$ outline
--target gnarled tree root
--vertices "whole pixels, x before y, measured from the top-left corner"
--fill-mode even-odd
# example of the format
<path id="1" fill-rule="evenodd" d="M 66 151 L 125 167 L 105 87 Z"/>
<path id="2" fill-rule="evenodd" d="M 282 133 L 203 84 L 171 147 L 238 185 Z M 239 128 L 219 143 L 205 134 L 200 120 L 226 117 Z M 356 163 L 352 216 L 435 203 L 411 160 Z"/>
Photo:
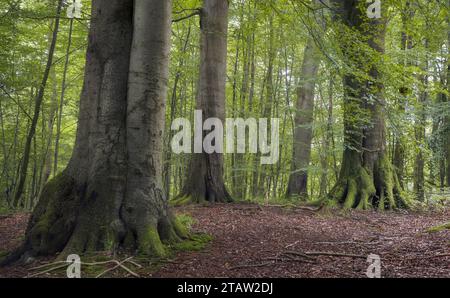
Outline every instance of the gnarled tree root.
<path id="1" fill-rule="evenodd" d="M 129 250 L 144 255 L 155 257 L 166 257 L 166 249 L 164 244 L 172 244 L 188 238 L 188 231 L 171 213 L 164 210 L 154 211 L 146 214 L 158 214 L 154 216 L 147 216 L 141 225 L 127 223 L 120 215 L 109 212 L 108 206 L 104 206 L 100 195 L 95 199 L 92 194 L 87 195 L 88 185 L 78 185 L 74 179 L 64 173 L 62 173 L 47 184 L 44 189 L 28 224 L 26 231 L 25 240 L 22 245 L 3 260 L 0 265 L 7 265 L 18 261 L 25 262 L 31 257 L 59 254 L 58 258 L 62 259 L 71 254 L 82 254 L 87 252 L 112 251 L 119 249 Z"/>
<path id="2" fill-rule="evenodd" d="M 336 202 L 345 209 L 353 209 L 366 210 L 374 208 L 381 210 L 392 210 L 400 208 L 408 208 L 409 204 L 403 194 L 395 172 L 392 166 L 386 158 L 382 158 L 376 162 L 373 171 L 369 171 L 362 166 L 353 168 L 351 173 L 340 177 L 330 194 L 331 199 Z"/>

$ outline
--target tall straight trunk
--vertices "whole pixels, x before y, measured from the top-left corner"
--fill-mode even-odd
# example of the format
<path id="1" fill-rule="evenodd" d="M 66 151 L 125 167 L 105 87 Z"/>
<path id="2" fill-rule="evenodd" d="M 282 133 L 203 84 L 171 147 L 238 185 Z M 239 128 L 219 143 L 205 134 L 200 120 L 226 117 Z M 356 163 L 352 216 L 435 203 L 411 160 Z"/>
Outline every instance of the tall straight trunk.
<path id="1" fill-rule="evenodd" d="M 406 143 L 407 141 L 402 129 L 399 128 L 396 134 L 394 144 L 393 163 L 400 185 L 404 188 L 405 162 L 405 155 Z M 409 52 L 413 46 L 413 41 L 411 37 L 408 33 L 409 29 L 409 24 L 416 13 L 411 8 L 410 2 L 408 0 L 406 3 L 405 11 L 402 16 L 402 21 L 403 31 L 401 34 L 401 49 L 406 57 L 403 63 L 405 67 L 411 66 L 411 62 L 409 58 Z M 406 111 L 406 107 L 408 96 L 412 89 L 412 87 L 406 86 L 402 86 L 399 91 L 400 95 L 399 103 L 398 101 L 397 105 L 397 109 L 400 115 L 404 115 Z"/>
<path id="2" fill-rule="evenodd" d="M 415 157 L 414 170 L 414 190 L 419 201 L 424 201 L 425 197 L 425 176 L 424 172 L 425 160 L 424 151 L 425 147 L 426 127 L 426 115 L 425 106 L 427 102 L 428 98 L 428 90 L 427 92 L 428 84 L 428 58 L 427 56 L 424 64 L 423 70 L 425 73 L 421 79 L 422 81 L 424 90 L 419 95 L 417 108 L 415 125 L 414 129 L 415 133 L 416 143 L 418 147 L 418 150 Z M 429 41 L 425 40 L 425 49 L 428 49 L 428 42 Z"/>
<path id="3" fill-rule="evenodd" d="M 55 176 L 58 170 L 59 149 L 61 134 L 61 126 L 62 122 L 64 105 L 65 93 L 67 87 L 66 82 L 70 56 L 70 50 L 72 41 L 73 25 L 73 19 L 70 20 L 69 29 L 68 43 L 67 45 L 63 75 L 59 105 L 58 113 L 57 118 L 57 125 L 55 141 L 54 159 L 53 170 Z"/>
<path id="4" fill-rule="evenodd" d="M 328 85 L 328 101 L 326 106 L 324 101 L 324 105 L 327 109 L 327 120 L 326 132 L 323 138 L 323 152 L 321 155 L 321 168 L 320 187 L 319 196 L 324 197 L 327 193 L 329 185 L 329 166 L 328 157 L 331 153 L 333 160 L 333 162 L 336 163 L 334 143 L 333 128 L 333 80 L 332 73 L 330 73 L 330 77 Z M 334 169 L 335 165 L 334 163 L 333 167 Z"/>
<path id="5" fill-rule="evenodd" d="M 355 32 L 349 44 L 342 38 L 342 49 L 348 64 L 361 70 L 368 69 L 367 74 L 369 79 L 357 77 L 354 73 L 347 73 L 344 78 L 344 89 L 345 93 L 344 106 L 344 151 L 340 174 L 337 182 L 330 193 L 330 197 L 338 204 L 346 208 L 367 209 L 373 207 L 382 210 L 408 206 L 402 195 L 402 190 L 393 167 L 389 160 L 386 148 L 385 124 L 384 113 L 385 100 L 383 96 L 383 85 L 381 81 L 381 73 L 375 63 L 369 64 L 355 56 L 353 52 L 362 48 L 354 44 L 355 41 L 364 42 L 379 55 L 383 55 L 386 24 L 386 19 L 368 19 L 365 12 L 361 7 L 366 7 L 360 0 L 342 2 L 336 1 L 338 15 L 347 28 Z M 343 26 L 341 34 L 349 34 L 348 30 Z"/>
<path id="6" fill-rule="evenodd" d="M 47 139 L 44 145 L 44 151 L 42 165 L 40 172 L 41 176 L 39 184 L 39 194 L 47 182 L 51 174 L 52 166 L 53 153 L 52 146 L 55 117 L 58 109 L 58 97 L 56 71 L 54 66 L 51 69 L 50 75 L 52 83 L 52 93 L 51 98 L 50 109 L 48 117 L 47 130 Z M 43 122 L 43 128 L 45 125 Z M 44 132 L 42 137 L 44 138 Z"/>
<path id="7" fill-rule="evenodd" d="M 228 18 L 229 4 L 227 0 L 205 0 L 200 16 L 201 22 L 200 55 L 200 74 L 198 95 L 196 101 L 196 109 L 202 110 L 203 119 L 212 118 L 219 118 L 224 124 L 225 116 L 225 96 L 226 74 Z M 217 153 L 208 154 L 204 152 L 193 154 L 182 191 L 178 198 L 181 201 L 204 202 L 202 201 L 217 202 L 227 202 L 231 201 L 231 197 L 226 188 L 224 183 L 223 154 Z"/>
<path id="8" fill-rule="evenodd" d="M 60 15 L 62 10 L 63 0 L 60 0 L 58 3 L 54 25 L 52 39 L 49 50 L 48 54 L 46 67 L 43 76 L 39 89 L 38 93 L 35 99 L 34 113 L 29 131 L 26 140 L 22 162 L 20 172 L 19 180 L 16 188 L 15 193 L 13 204 L 14 207 L 17 207 L 22 196 L 26 180 L 30 155 L 32 141 L 35 134 L 36 129 L 39 118 L 42 103 L 44 96 L 46 86 L 52 64 L 57 41 L 60 19 Z"/>
<path id="9" fill-rule="evenodd" d="M 239 31 L 236 38 L 236 49 L 234 65 L 233 70 L 232 103 L 232 117 L 236 119 L 237 113 L 237 89 L 238 73 L 240 53 L 240 47 L 242 35 L 242 31 Z M 237 170 L 238 166 L 237 165 L 237 154 L 231 154 L 231 190 L 234 196 L 241 198 L 238 188 L 239 182 Z M 240 20 L 242 23 L 242 14 Z"/>
<path id="10" fill-rule="evenodd" d="M 318 52 L 313 38 L 309 38 L 305 47 L 301 72 L 300 85 L 297 91 L 297 99 L 295 107 L 295 122 L 293 142 L 293 148 L 291 170 L 287 190 L 287 196 L 305 199 L 308 197 L 307 187 L 308 183 L 308 169 L 310 161 L 312 140 L 313 134 L 312 129 L 313 121 L 314 99 L 316 79 L 320 63 L 318 56 Z"/>
<path id="11" fill-rule="evenodd" d="M 77 136 L 73 155 L 66 169 L 47 184 L 31 217 L 27 230 L 24 244 L 4 262 L 8 263 L 21 257 L 52 254 L 61 251 L 61 257 L 70 253 L 113 250 L 119 247 L 154 256 L 166 255 L 162 242 L 174 242 L 185 236 L 185 232 L 169 212 L 162 182 L 162 156 L 165 107 L 168 73 L 168 57 L 170 45 L 171 1 L 147 0 L 97 0 L 92 3 L 92 17 L 86 61 L 84 86 L 81 96 Z"/>
<path id="12" fill-rule="evenodd" d="M 165 191 L 168 197 L 170 196 L 171 176 L 172 152 L 170 146 L 170 142 L 173 136 L 173 131 L 169 128 L 168 135 L 167 139 L 169 144 L 166 144 L 167 151 L 165 155 L 164 176 L 164 181 Z M 178 68 L 176 73 L 172 91 L 171 93 L 170 108 L 170 113 L 169 124 L 172 123 L 175 117 L 176 113 L 177 90 L 181 76 L 181 72 L 183 67 L 185 63 L 184 58 L 181 58 L 179 62 Z M 181 49 L 185 53 L 189 44 L 191 32 L 191 27 L 189 26 L 185 41 Z"/>
<path id="13" fill-rule="evenodd" d="M 272 115 L 272 107 L 274 100 L 274 81 L 273 77 L 275 58 L 276 58 L 275 37 L 274 15 L 271 13 L 269 21 L 269 33 L 268 58 L 267 71 L 265 79 L 265 97 L 262 97 L 262 104 L 261 109 L 263 118 L 270 118 Z M 266 190 L 266 185 L 270 181 L 270 177 L 266 177 L 272 165 L 258 165 L 258 171 L 256 171 L 257 177 L 257 181 L 256 196 L 262 196 L 267 197 L 267 195 L 270 191 L 270 187 L 268 185 Z M 256 155 L 258 164 L 260 163 L 261 158 L 261 154 L 258 150 L 258 154 Z"/>
<path id="14" fill-rule="evenodd" d="M 445 152 L 446 158 L 445 156 L 446 162 L 446 183 L 447 187 L 450 187 L 450 116 L 447 115 L 445 119 L 446 131 L 446 137 Z M 447 60 L 447 93 L 450 94 L 450 16 L 448 16 L 447 19 L 447 29 L 448 33 L 447 38 L 447 49 L 448 53 Z M 448 95 L 447 98 L 447 110 L 449 110 L 450 102 L 450 95 Z M 448 7 L 450 7 L 450 0 L 448 0 Z"/>

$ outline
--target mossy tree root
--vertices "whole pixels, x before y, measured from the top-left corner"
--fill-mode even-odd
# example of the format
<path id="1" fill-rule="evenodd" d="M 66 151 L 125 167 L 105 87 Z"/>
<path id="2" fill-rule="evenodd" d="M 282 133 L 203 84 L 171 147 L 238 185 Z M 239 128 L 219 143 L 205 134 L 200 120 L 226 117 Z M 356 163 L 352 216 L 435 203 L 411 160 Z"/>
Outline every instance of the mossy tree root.
<path id="1" fill-rule="evenodd" d="M 221 195 L 217 195 L 212 192 L 206 195 L 193 191 L 185 192 L 179 195 L 170 201 L 170 206 L 182 206 L 192 204 L 196 204 L 219 203 L 231 203 L 234 201 L 230 194 L 229 194 L 225 188 L 221 191 Z"/>
<path id="2" fill-rule="evenodd" d="M 86 199 L 86 185 L 82 186 L 77 185 L 76 181 L 66 174 L 62 173 L 50 181 L 45 187 L 30 220 L 26 231 L 25 240 L 19 249 L 13 252 L 1 262 L 1 265 L 8 265 L 17 261 L 22 262 L 26 261 L 31 257 L 59 254 L 58 259 L 63 259 L 70 254 L 76 254 L 93 253 L 101 251 L 114 251 L 122 249 L 154 257 L 163 257 L 167 254 L 165 244 L 173 244 L 188 238 L 190 233 L 171 212 L 161 212 L 159 216 L 148 217 L 138 225 L 128 223 L 117 214 L 104 211 L 109 209 L 102 207 L 101 203 L 85 207 L 90 203 Z M 93 201 L 92 194 L 89 199 Z"/>
<path id="3" fill-rule="evenodd" d="M 392 210 L 400 208 L 408 208 L 408 202 L 404 197 L 401 187 L 391 164 L 385 158 L 381 158 L 376 164 L 372 172 L 361 166 L 352 169 L 351 175 L 342 175 L 330 193 L 331 199 L 336 202 L 345 209 L 353 209 L 366 210 L 375 208 L 380 211 L 385 210 Z"/>

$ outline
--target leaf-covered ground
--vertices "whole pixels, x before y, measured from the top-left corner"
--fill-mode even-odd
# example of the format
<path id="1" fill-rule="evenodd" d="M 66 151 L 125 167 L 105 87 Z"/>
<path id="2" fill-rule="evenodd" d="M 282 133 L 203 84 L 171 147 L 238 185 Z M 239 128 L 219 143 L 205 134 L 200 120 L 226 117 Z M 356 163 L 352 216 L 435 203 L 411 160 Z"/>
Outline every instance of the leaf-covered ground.
<path id="1" fill-rule="evenodd" d="M 450 221 L 450 210 L 438 212 L 420 213 L 400 213 L 388 212 L 384 213 L 351 211 L 346 212 L 325 210 L 317 212 L 299 209 L 291 209 L 242 204 L 202 206 L 177 208 L 178 214 L 187 214 L 196 219 L 192 227 L 195 232 L 209 233 L 214 239 L 201 251 L 183 251 L 178 253 L 170 261 L 146 271 L 139 271 L 140 276 L 152 277 L 364 277 L 368 267 L 367 256 L 371 254 L 379 255 L 381 259 L 381 272 L 383 277 L 450 277 L 450 230 L 446 229 L 431 233 L 427 229 Z M 15 215 L 0 218 L 0 252 L 12 249 L 23 239 L 23 232 L 26 226 L 27 215 Z M 30 276 L 29 267 L 0 268 L 0 276 Z M 131 276 L 126 270 L 116 271 L 113 276 Z M 34 266 L 41 264 L 46 260 L 36 260 Z"/>

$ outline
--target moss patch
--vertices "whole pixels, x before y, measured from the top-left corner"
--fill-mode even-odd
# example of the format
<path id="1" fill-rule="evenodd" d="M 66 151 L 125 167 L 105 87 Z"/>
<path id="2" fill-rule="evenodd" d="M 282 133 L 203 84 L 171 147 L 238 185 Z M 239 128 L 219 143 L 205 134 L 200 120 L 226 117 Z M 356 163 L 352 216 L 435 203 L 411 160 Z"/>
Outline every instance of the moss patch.
<path id="1" fill-rule="evenodd" d="M 181 251 L 199 251 L 204 249 L 208 243 L 212 241 L 214 239 L 211 235 L 203 233 L 197 233 L 199 234 L 195 234 L 191 235 L 189 239 L 173 245 L 173 246 L 170 247 L 172 248 L 174 252 Z"/>
<path id="2" fill-rule="evenodd" d="M 160 239 L 160 237 L 156 228 L 148 228 L 147 231 L 146 231 L 141 234 L 142 238 L 140 239 L 139 240 L 139 250 L 141 254 L 148 254 L 154 256 L 162 257 L 166 256 L 166 251 L 164 246 Z"/>
<path id="3" fill-rule="evenodd" d="M 449 231 L 450 229 L 450 222 L 442 225 L 441 225 L 433 227 L 428 229 L 427 232 L 432 233 L 440 232 L 448 229 Z"/>

